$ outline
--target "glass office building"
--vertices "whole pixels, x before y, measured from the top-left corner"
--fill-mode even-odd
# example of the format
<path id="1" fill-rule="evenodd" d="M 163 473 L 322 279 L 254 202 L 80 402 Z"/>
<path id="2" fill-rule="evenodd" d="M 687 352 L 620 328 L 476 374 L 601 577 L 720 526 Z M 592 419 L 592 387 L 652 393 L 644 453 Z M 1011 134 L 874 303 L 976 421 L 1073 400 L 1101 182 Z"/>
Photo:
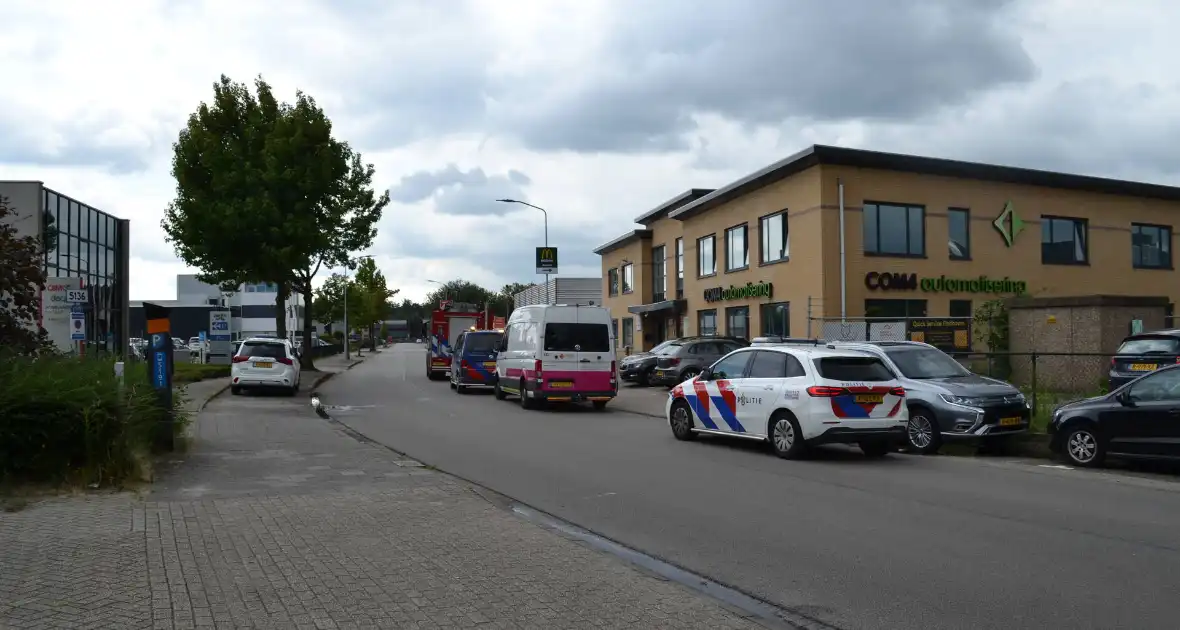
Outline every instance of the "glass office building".
<path id="1" fill-rule="evenodd" d="M 47 277 L 80 278 L 84 287 L 89 288 L 89 303 L 85 305 L 87 347 L 122 352 L 127 346 L 129 282 L 129 222 L 115 217 L 53 190 L 42 187 L 43 209 L 42 233 L 46 241 L 45 266 Z"/>

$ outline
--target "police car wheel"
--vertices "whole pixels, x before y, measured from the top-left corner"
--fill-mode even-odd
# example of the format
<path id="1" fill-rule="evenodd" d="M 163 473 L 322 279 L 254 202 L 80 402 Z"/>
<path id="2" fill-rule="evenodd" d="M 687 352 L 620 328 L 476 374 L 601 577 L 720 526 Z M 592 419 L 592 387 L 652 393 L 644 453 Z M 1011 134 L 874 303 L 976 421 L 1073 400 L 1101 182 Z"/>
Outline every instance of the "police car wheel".
<path id="1" fill-rule="evenodd" d="M 693 423 L 691 410 L 688 404 L 682 400 L 674 403 L 671 409 L 670 418 L 670 425 L 674 436 L 677 440 L 686 441 L 690 441 L 696 439 L 697 435 L 692 429 Z"/>
<path id="2" fill-rule="evenodd" d="M 786 459 L 795 459 L 801 457 L 806 449 L 801 430 L 796 419 L 789 412 L 779 411 L 772 416 L 768 424 L 768 438 L 773 451 L 778 457 Z"/>

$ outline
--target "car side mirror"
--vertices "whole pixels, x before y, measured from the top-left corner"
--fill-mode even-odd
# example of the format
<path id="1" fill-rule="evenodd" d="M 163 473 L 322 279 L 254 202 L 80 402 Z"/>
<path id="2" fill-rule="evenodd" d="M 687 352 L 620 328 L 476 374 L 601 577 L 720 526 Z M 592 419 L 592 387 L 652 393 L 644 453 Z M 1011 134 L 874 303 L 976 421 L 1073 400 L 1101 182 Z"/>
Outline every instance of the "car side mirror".
<path id="1" fill-rule="evenodd" d="M 1129 388 L 1120 391 L 1116 396 L 1116 400 L 1125 407 L 1136 407 L 1135 403 L 1130 393 L 1130 389 Z"/>

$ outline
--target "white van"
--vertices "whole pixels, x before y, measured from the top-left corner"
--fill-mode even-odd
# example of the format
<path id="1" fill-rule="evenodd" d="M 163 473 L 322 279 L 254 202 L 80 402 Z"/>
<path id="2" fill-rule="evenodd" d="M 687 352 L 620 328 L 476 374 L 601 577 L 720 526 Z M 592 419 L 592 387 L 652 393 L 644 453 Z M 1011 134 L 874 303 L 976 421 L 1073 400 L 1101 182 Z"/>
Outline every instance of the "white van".
<path id="1" fill-rule="evenodd" d="M 591 401 L 596 409 L 604 409 L 607 403 L 617 395 L 618 387 L 610 313 L 604 307 L 557 304 L 525 306 L 517 309 L 509 317 L 496 359 L 497 381 L 494 388 L 496 398 L 502 400 L 509 394 L 519 396 L 523 408 L 534 408 L 548 401 L 561 402 Z"/>

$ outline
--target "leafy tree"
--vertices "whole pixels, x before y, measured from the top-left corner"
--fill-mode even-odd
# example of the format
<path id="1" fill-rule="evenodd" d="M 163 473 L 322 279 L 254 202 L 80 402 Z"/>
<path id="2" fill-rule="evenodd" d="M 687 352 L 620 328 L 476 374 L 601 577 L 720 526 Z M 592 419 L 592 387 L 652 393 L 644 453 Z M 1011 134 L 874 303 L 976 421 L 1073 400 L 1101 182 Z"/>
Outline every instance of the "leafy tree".
<path id="1" fill-rule="evenodd" d="M 331 122 L 310 96 L 298 91 L 294 104 L 280 103 L 265 80 L 255 80 L 256 96 L 247 87 L 224 76 L 214 87 L 213 105 L 202 103 L 174 145 L 173 175 L 177 178 L 177 194 L 162 223 L 169 240 L 186 263 L 201 269 L 205 281 L 235 284 L 247 280 L 270 281 L 279 285 L 276 301 L 276 330 L 285 335 L 284 303 L 292 291 L 301 294 L 304 304 L 313 304 L 312 280 L 323 265 L 355 267 L 348 254 L 369 247 L 376 233 L 376 225 L 389 198 L 387 193 L 378 198 L 372 190 L 373 168 L 346 144 L 333 138 Z M 302 331 L 305 348 L 311 344 L 313 318 L 305 317 Z M 303 368 L 314 369 L 310 352 L 302 357 Z"/>
<path id="2" fill-rule="evenodd" d="M 172 174 L 177 181 L 176 196 L 165 212 L 162 224 L 167 240 L 186 263 L 201 270 L 200 279 L 213 284 L 236 287 L 244 282 L 274 282 L 280 285 L 276 298 L 276 330 L 284 337 L 286 332 L 285 303 L 289 291 L 286 282 L 289 271 L 268 255 L 262 244 L 273 239 L 273 227 L 279 218 L 273 198 L 277 191 L 268 188 L 264 175 L 272 163 L 270 144 L 282 140 L 276 136 L 278 124 L 287 114 L 288 106 L 279 103 L 269 85 L 259 77 L 255 82 L 256 97 L 245 84 L 235 83 L 224 75 L 213 85 L 214 97 L 211 103 L 201 103 L 189 119 L 173 146 Z"/>
<path id="3" fill-rule="evenodd" d="M 377 267 L 374 258 L 362 258 L 358 264 L 355 280 L 360 295 L 361 311 L 361 318 L 357 323 L 364 322 L 368 329 L 371 349 L 376 350 L 375 322 L 386 320 L 390 311 L 387 307 L 388 300 L 395 296 L 399 290 L 390 290 L 387 285 L 385 277 Z"/>
<path id="4" fill-rule="evenodd" d="M 425 303 L 431 310 L 435 309 L 441 300 L 450 300 L 456 302 L 465 302 L 483 305 L 488 302 L 495 294 L 472 282 L 459 279 L 446 282 L 428 296 Z"/>
<path id="5" fill-rule="evenodd" d="M 43 266 L 43 244 L 34 237 L 17 235 L 14 218 L 17 214 L 6 197 L 0 197 L 0 350 L 25 355 L 34 354 L 48 348 L 47 332 L 36 323 L 40 310 L 40 291 L 43 287 L 46 279 Z"/>
<path id="6" fill-rule="evenodd" d="M 360 321 L 363 308 L 361 290 L 354 280 L 350 280 L 343 274 L 336 273 L 331 275 L 316 292 L 313 303 L 313 318 L 320 321 L 331 323 L 344 320 L 345 310 L 344 296 L 346 284 L 348 289 L 348 319 L 351 326 L 355 327 Z"/>

